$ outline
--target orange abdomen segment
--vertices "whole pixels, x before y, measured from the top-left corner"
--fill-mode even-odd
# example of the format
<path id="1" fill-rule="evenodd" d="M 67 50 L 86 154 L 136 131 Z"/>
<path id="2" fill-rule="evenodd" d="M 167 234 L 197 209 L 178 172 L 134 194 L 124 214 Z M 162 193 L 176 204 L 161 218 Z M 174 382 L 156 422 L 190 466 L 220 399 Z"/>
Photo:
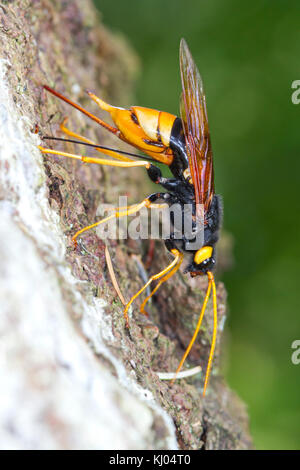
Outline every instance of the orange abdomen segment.
<path id="1" fill-rule="evenodd" d="M 143 151 L 154 159 L 170 166 L 174 157 L 169 145 L 172 128 L 174 122 L 176 118 L 174 115 L 148 108 L 133 106 L 128 110 L 121 108 L 115 107 L 105 102 L 99 98 L 93 95 L 93 98 L 102 109 L 109 112 L 115 124 L 120 132 L 119 137 L 126 142 Z"/>
<path id="2" fill-rule="evenodd" d="M 147 136 L 152 140 L 162 144 L 167 147 L 169 147 L 170 141 L 171 132 L 176 116 L 166 112 L 159 111 L 152 109 L 141 107 L 135 106 L 130 108 L 137 118 L 138 122 L 144 131 Z"/>

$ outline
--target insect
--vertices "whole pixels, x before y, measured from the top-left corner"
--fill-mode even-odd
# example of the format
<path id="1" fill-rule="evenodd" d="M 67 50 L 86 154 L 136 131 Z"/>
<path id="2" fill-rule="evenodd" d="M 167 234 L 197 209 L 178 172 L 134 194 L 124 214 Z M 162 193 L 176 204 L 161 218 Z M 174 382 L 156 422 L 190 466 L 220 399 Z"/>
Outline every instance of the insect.
<path id="1" fill-rule="evenodd" d="M 136 213 L 143 207 L 154 208 L 164 203 L 170 206 L 175 203 L 179 205 L 183 215 L 185 206 L 190 204 L 191 210 L 190 214 L 194 238 L 198 232 L 197 223 L 202 216 L 203 224 L 203 236 L 201 246 L 191 249 L 191 240 L 183 236 L 176 239 L 173 226 L 169 237 L 165 242 L 166 247 L 173 256 L 173 261 L 159 273 L 152 275 L 146 283 L 130 300 L 125 307 L 124 314 L 128 327 L 128 310 L 133 301 L 144 292 L 153 281 L 158 281 L 156 286 L 143 302 L 140 308 L 141 313 L 145 313 L 145 305 L 162 284 L 172 277 L 178 270 L 185 258 L 189 263 L 186 270 L 191 276 L 206 275 L 208 280 L 207 290 L 194 334 L 180 362 L 175 375 L 174 381 L 193 345 L 198 334 L 211 292 L 213 300 L 213 334 L 204 384 L 203 396 L 207 388 L 217 336 L 217 298 L 213 270 L 215 263 L 215 248 L 221 221 L 221 198 L 214 192 L 214 179 L 213 160 L 207 116 L 206 103 L 202 80 L 185 40 L 183 38 L 180 44 L 180 67 L 182 87 L 182 93 L 180 105 L 180 117 L 164 112 L 132 105 L 130 109 L 119 108 L 106 103 L 91 92 L 87 93 L 101 108 L 109 113 L 116 127 L 111 126 L 48 86 L 43 87 L 48 91 L 77 109 L 122 140 L 144 153 L 146 157 L 101 146 L 66 128 L 65 121 L 61 124 L 61 130 L 72 139 L 65 139 L 53 137 L 45 137 L 45 139 L 63 140 L 88 145 L 113 159 L 108 159 L 78 155 L 39 146 L 43 153 L 63 156 L 80 160 L 84 162 L 126 168 L 145 167 L 151 181 L 161 186 L 165 191 L 151 194 L 140 203 L 116 209 L 113 214 L 92 225 L 79 230 L 73 237 L 74 242 L 85 231 L 107 221 L 112 218 L 117 218 Z M 173 178 L 165 178 L 155 162 L 159 162 L 168 166 L 172 173 Z"/>

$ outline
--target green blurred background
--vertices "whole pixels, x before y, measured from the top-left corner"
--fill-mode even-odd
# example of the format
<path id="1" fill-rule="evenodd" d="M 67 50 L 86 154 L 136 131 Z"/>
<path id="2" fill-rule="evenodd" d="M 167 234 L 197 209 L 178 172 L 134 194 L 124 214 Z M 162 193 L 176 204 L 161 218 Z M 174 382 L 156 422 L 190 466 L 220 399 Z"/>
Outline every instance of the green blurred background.
<path id="1" fill-rule="evenodd" d="M 227 327 L 229 337 L 225 373 L 230 384 L 248 405 L 255 446 L 262 449 L 270 448 L 300 449 L 300 367 L 291 363 L 291 342 L 300 338 L 299 299 L 299 246 L 300 118 L 300 107 L 291 103 L 291 82 L 300 78 L 300 1 L 261 1 L 241 2 L 237 0 L 155 0 L 105 1 L 96 0 L 104 22 L 110 29 L 125 36 L 139 55 L 141 62 L 141 75 L 136 86 L 136 104 L 156 108 L 178 114 L 180 86 L 178 55 L 180 37 L 185 37 L 202 74 L 206 90 L 209 120 L 215 161 L 216 189 L 224 198 L 224 228 L 234 236 L 234 267 L 222 276 L 228 290 L 229 316 Z"/>

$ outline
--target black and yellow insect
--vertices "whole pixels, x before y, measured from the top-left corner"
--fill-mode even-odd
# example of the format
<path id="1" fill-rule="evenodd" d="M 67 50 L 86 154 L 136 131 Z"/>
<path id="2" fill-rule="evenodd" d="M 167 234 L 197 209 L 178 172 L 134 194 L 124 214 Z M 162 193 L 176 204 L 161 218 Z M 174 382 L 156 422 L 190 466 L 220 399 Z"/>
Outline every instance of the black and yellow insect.
<path id="1" fill-rule="evenodd" d="M 140 310 L 144 313 L 145 304 L 161 285 L 176 273 L 185 257 L 190 261 L 186 270 L 191 276 L 208 275 L 208 287 L 195 332 L 176 371 L 178 373 L 189 353 L 199 331 L 211 291 L 213 296 L 213 309 L 214 321 L 213 336 L 204 385 L 203 396 L 206 390 L 215 347 L 217 330 L 217 305 L 216 288 L 212 271 L 215 264 L 215 245 L 218 240 L 218 234 L 221 216 L 221 205 L 219 196 L 215 195 L 212 154 L 208 124 L 205 96 L 201 77 L 185 41 L 182 38 L 180 46 L 180 66 L 182 86 L 181 109 L 181 118 L 168 113 L 133 105 L 129 110 L 111 106 L 90 92 L 87 93 L 101 108 L 109 113 L 116 127 L 111 126 L 54 90 L 46 86 L 44 88 L 88 116 L 120 139 L 147 155 L 144 160 L 138 155 L 102 147 L 65 127 L 65 121 L 61 126 L 61 130 L 70 137 L 76 138 L 70 141 L 89 145 L 113 159 L 107 159 L 77 155 L 42 147 L 39 149 L 44 153 L 58 155 L 78 159 L 84 162 L 127 168 L 145 167 L 151 180 L 163 187 L 166 192 L 157 192 L 144 199 L 141 203 L 116 210 L 115 213 L 96 223 L 80 230 L 73 237 L 73 242 L 84 231 L 103 223 L 114 217 L 120 217 L 136 213 L 143 207 L 157 207 L 160 201 L 170 206 L 175 203 L 179 204 L 183 211 L 186 204 L 191 204 L 192 227 L 196 227 L 197 220 L 202 215 L 204 219 L 204 234 L 202 246 L 196 249 L 190 249 L 190 240 L 175 238 L 171 232 L 169 239 L 165 241 L 166 246 L 174 258 L 168 266 L 156 275 L 151 276 L 147 283 L 133 296 L 124 309 L 124 315 L 128 327 L 128 310 L 133 301 L 155 280 L 159 281 L 154 289 L 141 305 Z M 155 161 L 165 164 L 170 168 L 174 178 L 164 178 L 160 169 L 154 165 Z"/>

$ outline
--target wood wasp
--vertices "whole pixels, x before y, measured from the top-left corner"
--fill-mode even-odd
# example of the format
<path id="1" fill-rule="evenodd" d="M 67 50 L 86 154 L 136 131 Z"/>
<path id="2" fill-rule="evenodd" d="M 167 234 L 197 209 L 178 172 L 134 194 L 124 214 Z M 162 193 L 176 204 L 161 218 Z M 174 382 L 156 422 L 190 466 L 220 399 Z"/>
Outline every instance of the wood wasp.
<path id="1" fill-rule="evenodd" d="M 222 209 L 220 197 L 214 192 L 214 179 L 213 160 L 207 116 L 206 101 L 202 80 L 185 40 L 182 38 L 180 45 L 180 66 L 182 89 L 180 108 L 180 118 L 165 112 L 133 105 L 129 110 L 110 105 L 89 91 L 89 97 L 98 104 L 101 109 L 109 113 L 115 125 L 113 127 L 56 91 L 45 85 L 45 89 L 83 113 L 120 139 L 144 153 L 146 157 L 101 146 L 67 128 L 64 121 L 61 125 L 61 130 L 71 138 L 65 139 L 44 136 L 44 139 L 62 140 L 88 145 L 112 159 L 82 156 L 39 146 L 42 153 L 58 155 L 80 160 L 84 162 L 126 168 L 144 167 L 151 181 L 161 186 L 166 191 L 155 193 L 147 197 L 140 203 L 116 209 L 112 215 L 78 231 L 73 237 L 74 243 L 80 234 L 89 229 L 106 222 L 112 218 L 117 218 L 136 213 L 143 207 L 154 208 L 161 202 L 170 206 L 176 202 L 183 208 L 188 203 L 191 207 L 192 226 L 197 230 L 197 221 L 203 217 L 203 244 L 196 249 L 190 249 L 190 242 L 184 236 L 180 239 L 174 237 L 172 232 L 165 242 L 166 247 L 173 256 L 172 262 L 160 272 L 151 276 L 144 286 L 132 297 L 125 307 L 124 312 L 127 327 L 129 326 L 128 310 L 133 301 L 148 288 L 153 281 L 158 281 L 156 286 L 143 302 L 140 308 L 141 313 L 145 313 L 145 305 L 162 284 L 172 277 L 179 270 L 184 258 L 188 260 L 186 271 L 193 277 L 200 275 L 206 275 L 208 279 L 208 286 L 196 328 L 193 336 L 181 360 L 176 372 L 178 373 L 190 351 L 199 331 L 209 298 L 212 290 L 214 323 L 212 340 L 204 384 L 203 396 L 206 392 L 216 342 L 217 328 L 217 299 L 215 282 L 212 271 L 215 264 L 215 245 L 218 240 Z M 173 177 L 165 178 L 155 162 L 159 162 L 169 167 Z"/>

